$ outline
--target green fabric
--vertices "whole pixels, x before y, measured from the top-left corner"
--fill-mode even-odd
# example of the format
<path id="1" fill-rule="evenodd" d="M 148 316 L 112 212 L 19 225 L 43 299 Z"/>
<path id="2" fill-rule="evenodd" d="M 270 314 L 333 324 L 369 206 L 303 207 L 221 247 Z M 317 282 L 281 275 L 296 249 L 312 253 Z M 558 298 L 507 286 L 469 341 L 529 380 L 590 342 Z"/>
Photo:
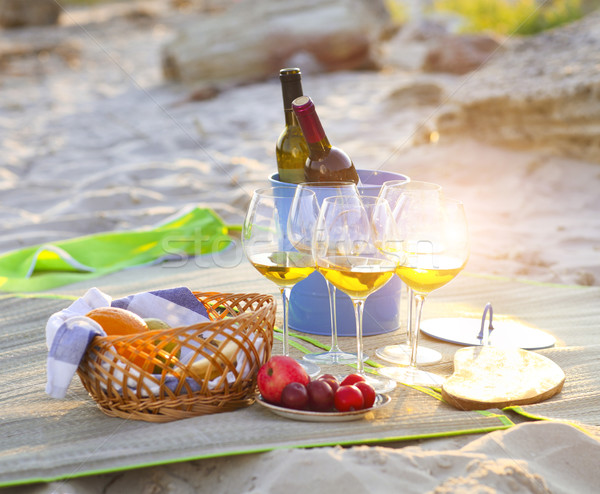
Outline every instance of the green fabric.
<path id="1" fill-rule="evenodd" d="M 0 292 L 29 292 L 42 291 L 75 282 L 94 278 L 126 268 L 160 262 L 170 258 L 203 254 L 220 251 L 229 246 L 232 241 L 227 234 L 228 228 L 212 209 L 196 208 L 155 228 L 121 232 L 109 232 L 90 235 L 57 242 L 29 247 L 0 255 Z"/>

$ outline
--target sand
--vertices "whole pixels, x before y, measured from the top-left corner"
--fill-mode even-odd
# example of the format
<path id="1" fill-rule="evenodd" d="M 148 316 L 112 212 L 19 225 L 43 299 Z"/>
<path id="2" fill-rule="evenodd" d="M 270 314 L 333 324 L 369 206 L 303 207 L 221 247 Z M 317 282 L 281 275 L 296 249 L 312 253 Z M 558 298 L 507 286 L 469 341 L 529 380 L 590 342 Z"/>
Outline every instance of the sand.
<path id="1" fill-rule="evenodd" d="M 230 223 L 241 222 L 253 190 L 266 183 L 266 177 L 275 170 L 274 142 L 283 126 L 280 88 L 276 75 L 269 81 L 229 89 L 208 101 L 190 101 L 194 90 L 165 83 L 160 70 L 160 48 L 171 38 L 184 13 L 171 11 L 162 2 L 139 2 L 133 16 L 128 3 L 76 10 L 62 16 L 62 27 L 3 31 L 2 53 L 24 51 L 30 55 L 5 57 L 0 81 L 3 97 L 0 117 L 2 161 L 0 218 L 4 225 L 0 251 L 100 231 L 128 229 L 155 223 L 190 204 L 210 205 Z M 543 149 L 514 151 L 477 142 L 466 136 L 441 140 L 436 144 L 420 145 L 439 107 L 398 104 L 391 95 L 397 90 L 430 80 L 450 93 L 460 85 L 459 77 L 387 70 L 382 72 L 350 72 L 304 75 L 304 91 L 314 98 L 331 141 L 347 150 L 358 168 L 381 169 L 405 173 L 415 180 L 433 181 L 465 202 L 472 239 L 471 255 L 467 270 L 569 284 L 600 285 L 599 202 L 600 169 L 597 164 L 566 159 Z"/>
<path id="2" fill-rule="evenodd" d="M 451 438 L 395 448 L 380 446 L 331 447 L 312 449 L 296 449 L 273 451 L 266 453 L 186 462 L 119 473 L 9 489 L 16 494 L 25 493 L 39 494 L 62 493 L 66 494 L 167 493 L 217 492 L 227 494 L 300 492 L 403 493 L 469 494 L 482 493 L 562 494 L 595 492 L 600 478 L 597 466 L 600 459 L 600 443 L 571 426 L 558 423 L 541 422 L 520 424 L 506 431 L 496 431 L 476 438 L 468 437 Z"/>
<path id="3" fill-rule="evenodd" d="M 3 31 L 1 40 L 0 105 L 0 219 L 3 228 L 0 251 L 107 230 L 125 230 L 153 224 L 191 204 L 212 207 L 229 223 L 240 224 L 252 193 L 275 169 L 274 142 L 283 125 L 279 83 L 276 76 L 265 82 L 227 89 L 211 100 L 194 101 L 192 89 L 165 83 L 160 72 L 160 49 L 170 37 L 184 14 L 169 10 L 165 2 L 141 2 L 131 16 L 131 7 L 122 4 L 74 10 L 62 17 L 61 27 Z M 332 143 L 342 146 L 352 156 L 357 167 L 402 172 L 417 180 L 435 181 L 466 204 L 473 247 L 467 271 L 567 284 L 600 285 L 600 169 L 597 164 L 567 159 L 541 149 L 512 150 L 477 142 L 465 136 L 423 145 L 423 138 L 437 108 L 428 106 L 396 106 L 389 99 L 393 91 L 426 79 L 451 89 L 461 82 L 452 76 L 390 71 L 305 75 L 304 91 L 313 97 Z M 341 492 L 592 492 L 599 481 L 600 443 L 572 427 L 553 423 L 532 423 L 482 436 L 429 441 L 408 446 L 336 448 L 281 451 L 228 459 L 205 460 L 53 484 L 18 488 L 18 492 Z"/>

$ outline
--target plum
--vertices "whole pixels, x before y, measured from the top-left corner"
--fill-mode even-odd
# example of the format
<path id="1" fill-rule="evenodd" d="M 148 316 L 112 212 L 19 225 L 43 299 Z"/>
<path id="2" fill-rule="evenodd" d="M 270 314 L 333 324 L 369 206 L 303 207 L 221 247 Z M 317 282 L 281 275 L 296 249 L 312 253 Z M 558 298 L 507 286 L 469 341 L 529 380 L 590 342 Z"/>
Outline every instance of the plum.
<path id="1" fill-rule="evenodd" d="M 309 401 L 309 406 L 311 410 L 318 411 L 329 411 L 333 409 L 334 403 L 334 393 L 332 387 L 324 380 L 317 380 L 311 381 L 307 386 Z"/>
<path id="2" fill-rule="evenodd" d="M 341 386 L 348 385 L 352 385 L 358 382 L 364 382 L 365 378 L 359 374 L 353 373 L 355 374 L 350 374 L 345 377 L 340 384 Z"/>
<path id="3" fill-rule="evenodd" d="M 361 392 L 363 396 L 364 402 L 364 408 L 370 408 L 374 405 L 376 398 L 376 393 L 373 387 L 366 382 L 358 382 L 353 386 L 356 386 Z"/>
<path id="4" fill-rule="evenodd" d="M 285 386 L 281 394 L 281 403 L 284 407 L 301 410 L 306 409 L 309 402 L 309 396 L 307 388 L 303 383 L 293 382 Z"/>
<path id="5" fill-rule="evenodd" d="M 354 385 L 341 385 L 335 393 L 334 398 L 335 408 L 340 412 L 344 412 L 356 410 L 360 410 L 364 408 L 364 399 L 361 390 Z"/>
<path id="6" fill-rule="evenodd" d="M 332 389 L 333 393 L 335 393 L 340 384 L 336 377 L 330 374 L 325 374 L 320 376 L 316 379 L 323 381 L 329 384 Z"/>

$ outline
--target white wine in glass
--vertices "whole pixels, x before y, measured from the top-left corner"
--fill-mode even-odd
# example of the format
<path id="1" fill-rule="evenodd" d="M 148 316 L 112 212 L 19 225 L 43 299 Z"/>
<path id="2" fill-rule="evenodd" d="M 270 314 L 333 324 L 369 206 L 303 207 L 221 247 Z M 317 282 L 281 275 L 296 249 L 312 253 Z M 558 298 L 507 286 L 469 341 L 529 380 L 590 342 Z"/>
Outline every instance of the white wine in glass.
<path id="1" fill-rule="evenodd" d="M 358 187 L 352 182 L 328 182 L 307 182 L 299 184 L 296 190 L 288 222 L 288 234 L 293 245 L 300 251 L 308 253 L 312 256 L 311 245 L 319 214 L 320 206 L 327 197 L 349 196 L 359 198 Z M 326 279 L 329 298 L 331 334 L 331 349 L 325 352 L 307 354 L 302 358 L 321 364 L 341 364 L 355 362 L 357 357 L 355 353 L 342 351 L 339 346 L 337 328 L 336 305 L 336 287 Z"/>
<path id="2" fill-rule="evenodd" d="M 406 327 L 407 335 L 405 343 L 392 344 L 377 348 L 375 352 L 378 357 L 387 362 L 400 365 L 408 365 L 410 362 L 411 351 L 412 347 L 411 342 L 411 333 L 410 329 L 414 312 L 414 292 L 405 282 L 406 306 Z M 384 183 L 380 189 L 378 197 L 386 202 L 386 207 L 389 206 L 395 221 L 401 208 L 403 200 L 402 197 L 406 180 L 392 180 Z M 417 350 L 416 361 L 418 365 L 426 365 L 438 363 L 443 359 L 441 353 L 435 350 L 419 345 Z M 439 195 L 442 193 L 442 187 L 436 184 L 431 184 L 423 189 L 423 194 L 429 194 L 432 201 L 438 200 Z M 382 238 L 377 238 L 378 243 L 385 240 Z M 384 234 L 385 232 L 377 231 L 376 234 Z"/>
<path id="3" fill-rule="evenodd" d="M 370 375 L 365 372 L 363 358 L 363 339 L 362 330 L 364 303 L 369 295 L 382 287 L 392 278 L 396 265 L 387 255 L 381 253 L 374 244 L 370 219 L 360 198 L 354 197 L 331 197 L 323 201 L 313 241 L 313 255 L 319 270 L 327 280 L 350 297 L 354 306 L 357 344 L 356 371 L 379 393 L 389 392 L 396 387 L 396 381 L 383 377 Z"/>
<path id="4" fill-rule="evenodd" d="M 444 286 L 457 276 L 464 267 L 469 255 L 467 223 L 462 202 L 438 196 L 432 196 L 430 192 L 434 184 L 413 181 L 403 185 L 403 196 L 396 219 L 398 228 L 388 238 L 381 248 L 399 257 L 399 261 L 396 273 L 414 292 L 416 306 L 414 324 L 411 324 L 411 357 L 408 367 L 387 367 L 379 369 L 380 374 L 409 385 L 438 386 L 443 383 L 444 377 L 418 369 L 416 358 L 418 346 L 419 330 L 423 304 L 426 297 L 431 292 Z"/>
<path id="5" fill-rule="evenodd" d="M 253 265 L 263 276 L 281 287 L 293 287 L 297 282 L 301 281 L 311 274 L 315 270 L 312 257 L 301 253 L 278 251 L 270 253 L 257 253 L 250 258 L 250 261 Z"/>
<path id="6" fill-rule="evenodd" d="M 275 187 L 255 190 L 242 229 L 242 245 L 247 258 L 260 274 L 277 285 L 281 291 L 283 310 L 283 355 L 289 355 L 288 316 L 289 299 L 291 288 L 298 282 L 309 276 L 316 268 L 312 255 L 301 252 L 294 248 L 288 237 L 287 229 L 288 217 L 294 194 L 294 187 Z M 320 372 L 320 368 L 316 364 L 306 361 L 299 361 L 310 376 L 315 376 Z"/>

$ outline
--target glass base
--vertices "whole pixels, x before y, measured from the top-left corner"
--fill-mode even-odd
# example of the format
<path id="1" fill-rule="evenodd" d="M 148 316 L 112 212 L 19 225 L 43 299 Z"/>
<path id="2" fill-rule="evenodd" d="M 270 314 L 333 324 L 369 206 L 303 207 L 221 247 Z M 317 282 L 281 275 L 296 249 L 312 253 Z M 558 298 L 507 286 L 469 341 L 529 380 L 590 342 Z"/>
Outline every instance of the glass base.
<path id="1" fill-rule="evenodd" d="M 367 383 L 372 386 L 376 393 L 384 394 L 392 391 L 397 387 L 397 383 L 394 380 L 379 376 L 375 376 L 367 373 L 363 373 L 362 375 Z"/>
<path id="2" fill-rule="evenodd" d="M 407 385 L 431 387 L 437 387 L 442 385 L 446 379 L 442 376 L 411 367 L 384 367 L 378 369 L 378 373 L 381 375 Z"/>
<path id="3" fill-rule="evenodd" d="M 381 359 L 391 363 L 408 366 L 410 363 L 411 347 L 407 344 L 400 344 L 396 345 L 390 345 L 377 349 L 375 353 Z M 430 365 L 438 363 L 442 360 L 442 356 L 440 352 L 429 348 L 419 346 L 417 349 L 417 365 Z"/>
<path id="4" fill-rule="evenodd" d="M 323 365 L 348 364 L 355 364 L 357 361 L 357 354 L 355 353 L 344 352 L 340 350 L 338 351 L 330 351 L 319 353 L 313 353 L 304 355 L 302 359 L 312 362 Z M 363 361 L 369 359 L 368 355 L 363 354 Z"/>
<path id="5" fill-rule="evenodd" d="M 304 360 L 305 359 L 299 359 L 297 360 L 311 378 L 313 378 L 320 374 L 321 370 L 319 366 L 312 362 Z"/>

